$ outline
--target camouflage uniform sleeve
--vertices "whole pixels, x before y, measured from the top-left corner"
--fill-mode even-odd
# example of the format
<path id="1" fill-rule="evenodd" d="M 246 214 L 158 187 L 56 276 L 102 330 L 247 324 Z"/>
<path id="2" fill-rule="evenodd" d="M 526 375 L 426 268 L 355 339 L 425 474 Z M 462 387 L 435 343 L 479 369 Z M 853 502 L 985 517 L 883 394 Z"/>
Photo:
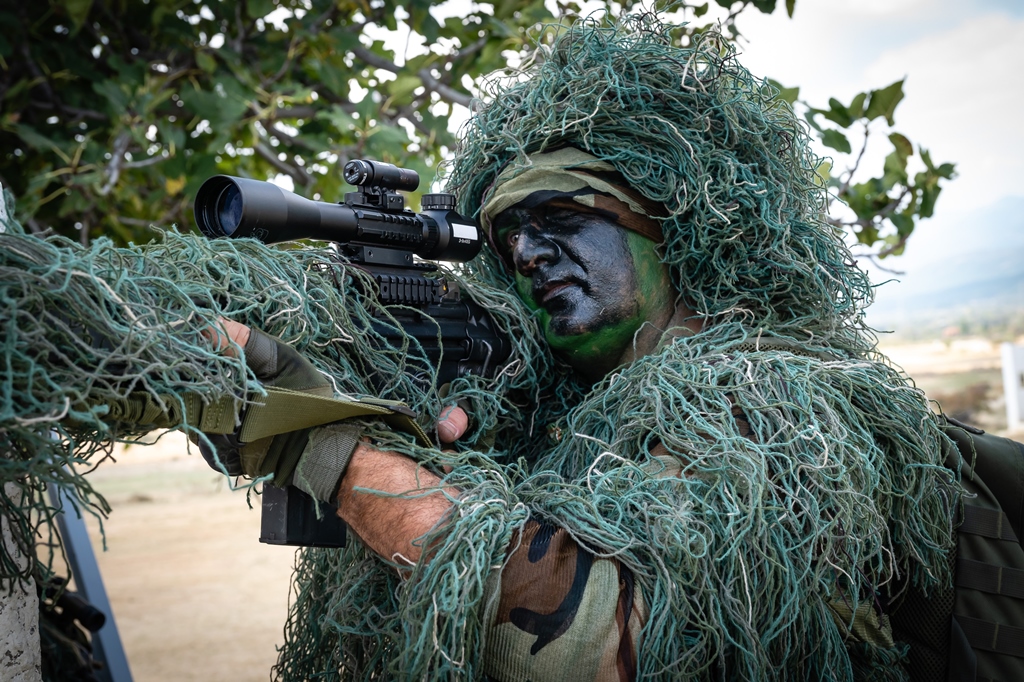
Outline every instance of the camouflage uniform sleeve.
<path id="1" fill-rule="evenodd" d="M 493 575 L 488 585 L 489 595 L 486 619 L 485 671 L 490 678 L 498 682 L 592 681 L 611 682 L 634 680 L 641 632 L 647 618 L 647 608 L 631 571 L 616 560 L 598 557 L 576 543 L 564 529 L 530 520 L 508 550 L 504 566 Z"/>

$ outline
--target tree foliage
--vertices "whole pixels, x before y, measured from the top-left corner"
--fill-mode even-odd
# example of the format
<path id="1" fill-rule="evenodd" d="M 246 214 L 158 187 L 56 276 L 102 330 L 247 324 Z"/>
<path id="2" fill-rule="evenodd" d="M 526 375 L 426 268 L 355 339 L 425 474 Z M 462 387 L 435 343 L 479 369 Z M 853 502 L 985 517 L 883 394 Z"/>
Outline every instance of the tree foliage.
<path id="1" fill-rule="evenodd" d="M 191 203 L 200 184 L 212 174 L 223 173 L 266 179 L 283 175 L 304 196 L 336 201 L 346 191 L 339 168 L 350 158 L 370 157 L 417 169 L 427 188 L 437 164 L 455 143 L 448 122 L 454 108 L 468 106 L 482 78 L 533 49 L 552 23 L 569 21 L 581 8 L 574 2 L 496 0 L 491 4 L 439 7 L 423 0 L 51 0 L 32 3 L 8 3 L 0 11 L 0 24 L 10 29 L 0 36 L 0 181 L 18 197 L 18 218 L 34 230 L 53 229 L 86 241 L 104 233 L 119 242 L 149 240 L 149 224 L 191 226 Z M 862 151 L 848 171 L 829 180 L 856 217 L 839 223 L 853 230 L 862 243 L 891 253 L 901 250 L 917 218 L 930 216 L 943 179 L 952 177 L 952 164 L 934 165 L 924 149 L 919 151 L 927 169 L 911 178 L 906 167 L 914 148 L 906 137 L 893 131 L 888 136 L 894 148 L 878 178 L 854 181 Z M 881 118 L 891 126 L 902 83 L 857 96 L 847 107 L 832 99 L 827 110 L 796 102 L 825 144 L 842 153 L 852 152 L 844 130 Z M 713 23 L 709 3 L 673 3 L 672 11 L 692 22 L 678 32 L 681 42 L 715 26 L 734 39 L 741 37 L 736 20 L 744 11 L 774 12 L 779 0 L 716 0 L 719 15 Z M 630 3 L 606 2 L 608 12 L 629 11 Z M 784 0 L 785 11 L 792 17 L 795 0 Z M 781 89 L 794 102 L 799 90 Z"/>

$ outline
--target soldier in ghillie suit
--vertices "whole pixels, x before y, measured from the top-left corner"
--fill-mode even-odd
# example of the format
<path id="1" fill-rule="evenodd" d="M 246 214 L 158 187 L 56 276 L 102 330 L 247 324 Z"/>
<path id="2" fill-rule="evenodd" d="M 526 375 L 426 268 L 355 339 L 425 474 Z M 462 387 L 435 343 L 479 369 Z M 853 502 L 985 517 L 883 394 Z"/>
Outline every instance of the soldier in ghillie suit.
<path id="1" fill-rule="evenodd" d="M 492 249 L 469 265 L 469 282 L 518 292 L 557 361 L 539 377 L 535 399 L 516 429 L 500 429 L 435 472 L 438 456 L 409 447 L 360 444 L 340 484 L 340 513 L 362 540 L 395 569 L 352 547 L 338 558 L 308 553 L 299 567 L 300 588 L 277 673 L 288 680 L 339 667 L 343 678 L 547 680 L 674 679 L 781 680 L 905 679 L 906 646 L 895 639 L 886 613 L 908 589 L 925 592 L 948 584 L 955 474 L 941 466 L 944 437 L 922 393 L 880 355 L 861 315 L 872 288 L 826 217 L 827 198 L 803 127 L 770 86 L 752 77 L 713 34 L 686 48 L 672 47 L 668 28 L 647 16 L 610 29 L 582 23 L 560 35 L 523 80 L 494 91 L 465 129 L 449 184 L 488 233 Z M 450 441 L 464 430 L 461 422 L 443 427 Z"/>
<path id="2" fill-rule="evenodd" d="M 246 474 L 296 482 L 320 497 L 338 498 L 340 514 L 360 538 L 341 550 L 305 549 L 297 559 L 295 595 L 275 675 L 280 679 L 608 680 L 613 679 L 831 680 L 906 679 L 906 648 L 887 617 L 903 596 L 949 588 L 952 518 L 961 484 L 942 461 L 948 442 L 922 393 L 879 355 L 861 314 L 873 291 L 826 217 L 827 196 L 803 127 L 770 86 L 753 78 L 712 33 L 686 48 L 673 46 L 668 28 L 647 15 L 607 29 L 584 21 L 562 33 L 522 79 L 499 87 L 468 123 L 449 181 L 464 214 L 480 218 L 492 247 L 454 276 L 512 340 L 512 360 L 493 378 L 466 376 L 453 380 L 444 399 L 403 372 L 417 344 L 391 349 L 375 338 L 366 275 L 316 248 L 277 250 L 249 240 L 211 240 L 170 233 L 154 245 L 118 249 L 8 232 L 0 236 L 7 362 L 1 436 L 6 480 L 18 481 L 31 504 L 8 515 L 25 521 L 21 537 L 34 538 L 30 512 L 46 513 L 41 486 L 62 483 L 83 506 L 95 499 L 86 479 L 52 463 L 88 461 L 127 433 L 112 426 L 109 407 L 131 390 L 179 416 L 160 423 L 188 430 L 221 467 L 231 455 L 180 418 L 188 409 L 181 394 L 246 399 L 267 383 L 329 395 L 369 395 L 379 386 L 364 378 L 369 369 L 389 379 L 383 392 L 440 421 L 438 433 L 452 448 L 434 449 L 369 420 L 276 437 L 238 460 Z M 234 352 L 214 353 L 204 332 Z M 79 342 L 95 331 L 109 346 Z"/>

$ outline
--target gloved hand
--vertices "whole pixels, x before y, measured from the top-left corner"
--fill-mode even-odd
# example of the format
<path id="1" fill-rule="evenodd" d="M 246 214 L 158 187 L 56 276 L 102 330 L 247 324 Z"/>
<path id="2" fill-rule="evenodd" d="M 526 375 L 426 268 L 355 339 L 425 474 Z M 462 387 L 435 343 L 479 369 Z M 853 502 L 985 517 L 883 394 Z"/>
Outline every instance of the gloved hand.
<path id="1" fill-rule="evenodd" d="M 223 435 L 206 434 L 215 450 L 199 439 L 200 451 L 212 468 L 230 475 L 243 475 L 254 478 L 273 474 L 272 484 L 279 486 L 293 484 L 318 499 L 333 502 L 341 476 L 359 440 L 360 428 L 348 423 L 340 422 L 271 436 L 248 443 L 239 442 L 236 434 Z M 330 382 L 305 358 L 293 348 L 269 334 L 224 320 L 224 328 L 236 342 L 244 342 L 244 355 L 247 365 L 265 386 L 284 388 L 331 398 L 333 392 Z M 214 341 L 220 348 L 230 348 L 218 333 Z"/>

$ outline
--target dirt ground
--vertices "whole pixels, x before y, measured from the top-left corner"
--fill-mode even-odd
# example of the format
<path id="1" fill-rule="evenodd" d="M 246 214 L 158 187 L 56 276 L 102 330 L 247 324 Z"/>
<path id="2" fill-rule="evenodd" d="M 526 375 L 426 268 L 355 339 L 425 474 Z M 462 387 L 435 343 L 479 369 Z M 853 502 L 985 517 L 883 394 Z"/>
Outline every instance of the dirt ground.
<path id="1" fill-rule="evenodd" d="M 117 453 L 117 463 L 106 463 L 91 475 L 92 484 L 108 498 L 114 510 L 105 524 L 107 551 L 102 551 L 96 523 L 90 525 L 100 565 L 134 679 L 140 682 L 239 681 L 267 679 L 282 637 L 287 608 L 293 549 L 259 544 L 259 510 L 247 508 L 245 493 L 228 491 L 223 479 L 208 469 L 198 452 L 186 456 L 186 441 L 172 433 L 153 446 L 135 446 Z M 999 348 L 987 341 L 968 339 L 891 347 L 883 349 L 928 391 L 969 384 L 979 376 L 991 378 L 999 371 Z"/>
<path id="2" fill-rule="evenodd" d="M 228 490 L 223 478 L 210 470 L 198 452 L 186 455 L 187 442 L 178 434 L 168 434 L 153 446 L 135 446 L 117 451 L 117 463 L 106 463 L 90 475 L 93 484 L 109 501 L 113 511 L 104 523 L 107 551 L 103 551 L 97 522 L 89 522 L 90 533 L 127 658 L 135 682 L 237 681 L 266 680 L 275 658 L 287 612 L 293 548 L 259 544 L 260 509 L 248 509 L 245 492 Z"/>

